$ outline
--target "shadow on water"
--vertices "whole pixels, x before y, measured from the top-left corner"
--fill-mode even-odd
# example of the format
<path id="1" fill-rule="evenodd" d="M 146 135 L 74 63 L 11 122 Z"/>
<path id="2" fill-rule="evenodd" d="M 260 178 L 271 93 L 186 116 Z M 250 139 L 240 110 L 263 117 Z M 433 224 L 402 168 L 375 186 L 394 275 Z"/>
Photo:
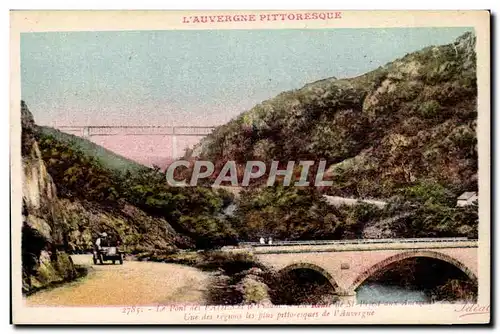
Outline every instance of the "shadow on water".
<path id="1" fill-rule="evenodd" d="M 362 285 L 358 288 L 356 296 L 357 302 L 368 303 L 404 303 L 408 302 L 423 303 L 431 303 L 432 300 L 426 291 L 415 288 L 410 288 L 394 285 L 386 285 L 383 283 L 374 283 L 370 282 Z"/>
<path id="2" fill-rule="evenodd" d="M 271 288 L 270 295 L 272 303 L 278 305 L 325 304 L 336 302 L 335 288 L 325 276 L 315 270 L 300 268 L 275 276 L 270 286 Z"/>
<path id="3" fill-rule="evenodd" d="M 357 294 L 357 302 L 364 303 L 422 303 L 445 302 L 476 301 L 477 297 L 477 282 L 472 282 L 470 278 L 462 271 L 453 265 L 441 260 L 421 257 L 403 260 L 385 267 L 368 279 L 356 290 Z"/>

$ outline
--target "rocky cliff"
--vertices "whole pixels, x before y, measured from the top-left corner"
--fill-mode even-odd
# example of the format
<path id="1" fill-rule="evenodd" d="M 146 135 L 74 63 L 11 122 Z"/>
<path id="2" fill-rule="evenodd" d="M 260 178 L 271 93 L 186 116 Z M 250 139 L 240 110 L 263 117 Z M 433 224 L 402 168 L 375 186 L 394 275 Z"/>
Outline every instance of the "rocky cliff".
<path id="1" fill-rule="evenodd" d="M 22 157 L 23 175 L 22 252 L 23 292 L 29 292 L 57 282 L 70 280 L 76 277 L 76 271 L 70 257 L 64 251 L 67 232 L 67 227 L 62 217 L 62 209 L 58 201 L 55 185 L 45 166 L 37 143 L 34 136 L 36 130 L 32 116 L 25 104 L 23 102 L 21 106 L 22 118 Z"/>
<path id="2" fill-rule="evenodd" d="M 177 233 L 165 219 L 158 217 L 152 217 L 136 207 L 124 201 L 118 201 L 114 207 L 101 205 L 94 202 L 78 199 L 59 198 L 59 202 L 65 208 L 62 214 L 68 227 L 67 250 L 72 253 L 88 252 L 92 249 L 93 241 L 99 233 L 105 232 L 109 235 L 117 237 L 123 244 L 123 250 L 129 253 L 152 253 L 156 252 L 167 253 L 175 252 L 178 247 L 192 247 L 192 241 L 187 237 Z"/>

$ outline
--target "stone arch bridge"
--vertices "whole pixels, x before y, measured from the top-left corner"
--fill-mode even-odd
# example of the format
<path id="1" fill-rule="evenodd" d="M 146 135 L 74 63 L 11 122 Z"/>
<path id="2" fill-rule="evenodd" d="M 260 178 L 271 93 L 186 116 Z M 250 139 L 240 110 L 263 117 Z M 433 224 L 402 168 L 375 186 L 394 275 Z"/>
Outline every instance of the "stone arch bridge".
<path id="1" fill-rule="evenodd" d="M 478 268 L 478 255 L 477 251 L 478 241 L 465 238 L 420 238 L 416 239 L 387 239 L 336 241 L 310 241 L 276 242 L 271 245 L 255 243 L 242 243 L 238 247 L 226 250 L 233 252 L 250 252 L 259 259 L 261 263 L 276 271 L 283 272 L 302 268 L 315 270 L 325 276 L 331 283 L 340 299 L 344 301 L 355 302 L 356 298 L 356 289 L 367 279 L 380 270 L 393 263 L 410 258 L 424 257 L 438 259 L 449 263 L 460 269 L 473 281 L 477 282 Z"/>

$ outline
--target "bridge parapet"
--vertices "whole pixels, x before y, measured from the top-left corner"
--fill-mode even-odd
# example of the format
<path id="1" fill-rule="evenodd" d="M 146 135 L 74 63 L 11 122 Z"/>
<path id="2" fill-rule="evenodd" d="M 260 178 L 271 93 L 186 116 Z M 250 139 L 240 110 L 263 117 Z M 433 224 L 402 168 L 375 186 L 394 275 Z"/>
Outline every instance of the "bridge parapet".
<path id="1" fill-rule="evenodd" d="M 235 248 L 225 248 L 224 250 L 233 252 L 244 251 L 256 254 L 304 253 L 317 252 L 365 251 L 376 250 L 393 250 L 426 249 L 453 248 L 478 248 L 478 240 L 474 239 L 460 238 L 416 238 L 414 239 L 370 239 L 348 240 L 342 240 L 300 241 L 290 241 L 276 242 L 270 245 L 257 243 L 240 243 L 239 247 Z"/>

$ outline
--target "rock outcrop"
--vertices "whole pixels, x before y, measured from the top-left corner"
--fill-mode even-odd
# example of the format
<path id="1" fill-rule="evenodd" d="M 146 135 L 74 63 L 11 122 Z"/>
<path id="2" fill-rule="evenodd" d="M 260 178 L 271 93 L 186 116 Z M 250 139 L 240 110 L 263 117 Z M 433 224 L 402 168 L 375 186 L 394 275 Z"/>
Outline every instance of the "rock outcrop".
<path id="1" fill-rule="evenodd" d="M 268 305 L 272 304 L 270 299 L 269 292 L 269 288 L 262 277 L 263 271 L 259 268 L 252 268 L 246 271 L 241 274 L 245 275 L 241 281 L 236 285 L 236 290 L 242 294 L 244 304 L 253 304 Z"/>
<path id="2" fill-rule="evenodd" d="M 23 101 L 21 105 L 22 129 L 22 159 L 23 173 L 22 254 L 23 292 L 27 293 L 54 283 L 70 280 L 76 277 L 76 271 L 71 259 L 64 251 L 66 236 L 66 227 L 62 217 L 62 211 L 57 199 L 56 188 L 43 162 L 34 134 L 36 130 L 32 115 Z"/>
<path id="3" fill-rule="evenodd" d="M 105 232 L 109 235 L 117 237 L 122 243 L 123 250 L 129 253 L 135 254 L 143 252 L 156 252 L 167 253 L 176 252 L 180 248 L 189 248 L 194 246 L 191 239 L 176 232 L 165 219 L 158 217 L 152 217 L 136 207 L 124 201 L 119 201 L 115 207 L 107 207 L 94 202 L 77 199 L 60 198 L 59 202 L 64 207 L 63 216 L 68 228 L 68 237 L 67 250 L 71 253 L 89 252 L 92 248 L 93 243 L 98 233 Z"/>

